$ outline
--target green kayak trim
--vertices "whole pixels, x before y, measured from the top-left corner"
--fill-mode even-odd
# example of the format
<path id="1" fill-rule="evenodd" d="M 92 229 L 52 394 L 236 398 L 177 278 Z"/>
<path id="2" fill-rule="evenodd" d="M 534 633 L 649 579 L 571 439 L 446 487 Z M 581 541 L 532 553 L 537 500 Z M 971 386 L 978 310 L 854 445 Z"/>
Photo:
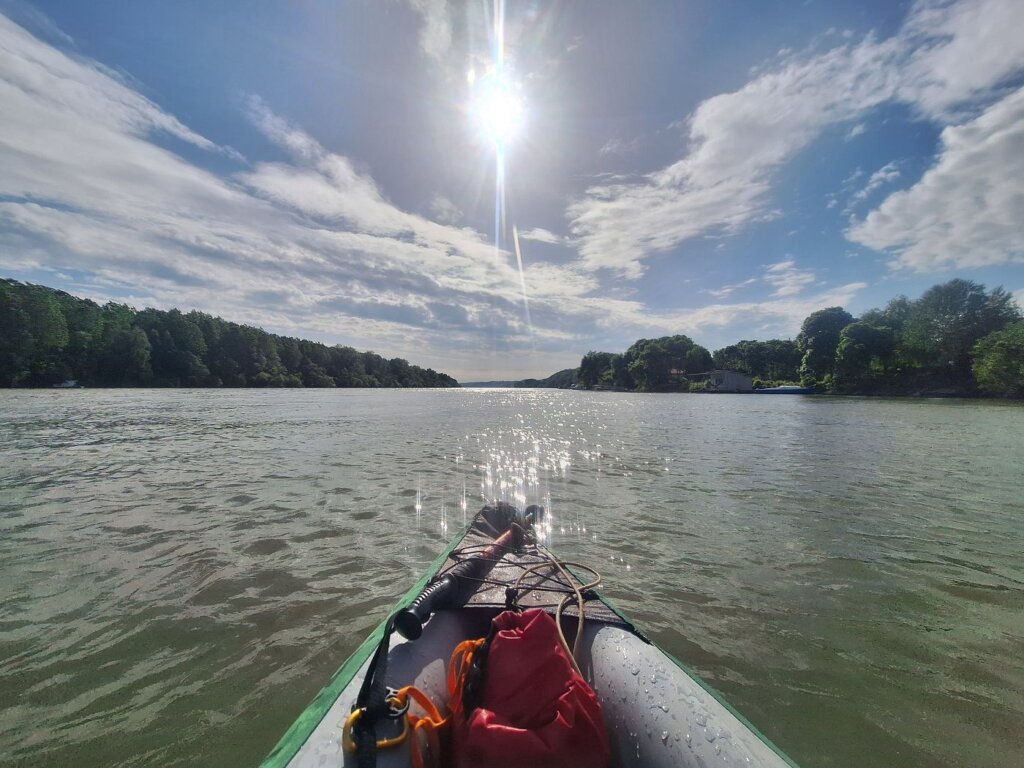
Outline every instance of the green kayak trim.
<path id="1" fill-rule="evenodd" d="M 373 653 L 382 638 L 387 619 L 384 619 L 336 671 L 329 682 L 316 696 L 282 737 L 261 764 L 260 768 L 285 768 L 302 747 L 322 721 L 336 700 L 352 681 L 358 671 Z M 423 576 L 408 590 L 389 612 L 388 617 L 416 597 L 440 568 L 453 550 L 458 546 L 470 528 L 471 522 L 452 540 L 425 571 Z"/>

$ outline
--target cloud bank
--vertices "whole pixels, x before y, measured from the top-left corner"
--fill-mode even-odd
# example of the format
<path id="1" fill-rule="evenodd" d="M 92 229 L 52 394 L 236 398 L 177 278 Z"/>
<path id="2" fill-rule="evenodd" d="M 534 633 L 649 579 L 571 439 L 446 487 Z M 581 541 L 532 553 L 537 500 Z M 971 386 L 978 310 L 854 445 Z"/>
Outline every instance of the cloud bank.
<path id="1" fill-rule="evenodd" d="M 528 354 L 539 369 L 571 363 L 596 332 L 639 334 L 725 324 L 756 315 L 797 324 L 808 306 L 831 300 L 830 296 L 666 313 L 651 312 L 642 302 L 600 296 L 598 280 L 576 264 L 529 263 L 524 278 L 530 299 L 534 328 L 525 325 L 518 271 L 510 254 L 498 251 L 480 232 L 402 210 L 388 200 L 373 180 L 253 96 L 245 103 L 249 119 L 283 154 L 279 161 L 247 162 L 234 152 L 193 131 L 97 63 L 62 52 L 0 16 L 0 94 L 6 110 L 0 125 L 0 264 L 8 269 L 81 275 L 77 292 L 101 300 L 112 298 L 141 305 L 196 308 L 275 330 L 368 347 L 462 374 L 481 370 L 481 358 L 491 357 L 490 370 L 522 370 L 515 353 Z M 229 158 L 237 170 L 219 175 L 173 151 L 174 141 Z M 435 216 L 451 221 L 457 211 L 435 199 Z M 523 236 L 547 242 L 561 242 L 553 233 L 537 229 Z"/>
<path id="2" fill-rule="evenodd" d="M 1001 121 L 1004 129 L 1015 116 L 1015 92 L 1007 93 L 1007 82 L 1024 68 L 1024 5 L 1014 0 L 965 0 L 961 2 L 917 2 L 899 33 L 883 41 L 871 36 L 856 44 L 844 44 L 823 52 L 783 53 L 782 64 L 758 75 L 740 89 L 705 100 L 690 117 L 687 152 L 681 159 L 636 181 L 591 186 L 582 197 L 568 207 L 567 216 L 585 265 L 633 279 L 644 273 L 646 260 L 694 238 L 734 233 L 751 224 L 781 215 L 771 194 L 777 171 L 831 126 L 861 119 L 883 103 L 906 102 L 924 118 L 948 124 L 976 113 L 980 105 L 996 103 L 986 123 Z M 980 247 L 980 253 L 954 256 L 949 249 L 928 260 L 921 255 L 935 240 L 923 234 L 924 220 L 912 220 L 902 233 L 893 231 L 897 225 L 883 205 L 879 214 L 851 230 L 853 240 L 879 248 L 902 247 L 904 255 L 894 261 L 896 266 L 970 266 L 1015 260 L 1016 252 L 998 252 L 1009 234 L 1004 227 L 967 223 L 973 211 L 944 205 L 944 215 L 931 220 L 938 229 L 974 231 L 961 244 Z M 953 131 L 944 137 L 947 153 L 973 156 L 989 174 L 1004 160 L 1012 138 L 997 143 L 981 129 Z M 952 187 L 955 171 L 943 157 L 946 179 Z M 860 121 L 846 132 L 849 139 L 865 131 Z M 1012 227 L 1019 242 L 1024 234 L 1024 220 Z M 990 175 L 985 181 L 999 183 L 1005 177 Z M 929 194 L 927 187 L 914 195 L 919 200 Z M 1003 208 L 987 221 L 995 225 Z M 879 231 L 883 218 L 889 225 L 884 234 Z"/>
<path id="3" fill-rule="evenodd" d="M 23 273 L 42 270 L 72 276 L 81 294 L 161 307 L 192 307 L 284 332 L 372 349 L 473 378 L 500 378 L 564 367 L 594 345 L 613 346 L 652 334 L 734 329 L 745 335 L 792 335 L 805 315 L 825 305 L 850 303 L 866 285 L 860 281 L 829 287 L 791 256 L 708 292 L 717 304 L 653 310 L 622 280 L 642 277 L 648 259 L 693 239 L 732 233 L 783 214 L 772 193 L 780 170 L 834 125 L 840 137 L 857 138 L 881 104 L 905 103 L 921 118 L 944 126 L 936 163 L 915 182 L 892 163 L 879 169 L 854 196 L 875 207 L 845 230 L 850 241 L 891 254 L 893 267 L 924 272 L 1021 260 L 1024 92 L 1015 80 L 1024 65 L 1024 40 L 1018 33 L 1024 7 L 1010 0 L 916 3 L 901 30 L 889 39 L 826 36 L 805 51 L 786 51 L 737 90 L 702 101 L 687 121 L 686 144 L 677 160 L 641 177 L 604 177 L 568 206 L 569 236 L 534 227 L 521 232 L 526 266 L 522 279 L 513 257 L 469 225 L 459 207 L 441 195 L 425 195 L 417 213 L 401 209 L 351 158 L 330 149 L 254 95 L 243 105 L 251 125 L 275 146 L 275 158 L 248 160 L 226 145 L 200 134 L 141 94 L 137 87 L 100 64 L 42 41 L 0 16 L 0 266 Z M 423 54 L 439 61 L 452 55 L 452 17 L 448 3 L 417 0 Z M 724 303 L 744 288 L 762 300 Z M 907 188 L 886 195 L 883 187 L 899 178 Z M 629 140 L 619 137 L 606 154 L 625 151 Z M 532 326 L 526 321 L 522 285 L 529 295 Z"/>

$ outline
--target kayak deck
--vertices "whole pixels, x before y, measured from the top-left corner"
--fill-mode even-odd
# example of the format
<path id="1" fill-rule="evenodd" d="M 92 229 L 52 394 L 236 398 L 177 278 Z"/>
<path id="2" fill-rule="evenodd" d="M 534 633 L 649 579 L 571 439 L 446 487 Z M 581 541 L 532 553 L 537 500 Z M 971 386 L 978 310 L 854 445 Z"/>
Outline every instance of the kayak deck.
<path id="1" fill-rule="evenodd" d="M 596 592 L 588 590 L 583 633 L 576 662 L 599 698 L 611 749 L 611 766 L 647 766 L 654 768 L 685 766 L 763 766 L 774 768 L 795 765 L 693 673 L 649 641 Z M 446 680 L 451 651 L 460 641 L 486 635 L 492 618 L 505 608 L 505 588 L 549 555 L 541 546 L 501 553 L 463 607 L 437 611 L 424 626 L 422 636 L 412 642 L 393 634 L 385 683 L 396 688 L 413 683 L 443 709 L 448 699 Z M 341 749 L 343 728 L 384 628 L 383 623 L 344 665 L 263 763 L 263 768 L 313 768 L 356 765 L 356 756 Z M 552 613 L 568 589 L 560 576 L 540 567 L 521 580 L 533 584 L 520 590 L 518 602 L 524 608 L 542 607 Z M 455 540 L 427 576 L 434 579 L 491 540 L 485 528 L 476 524 Z M 411 765 L 407 742 L 396 748 L 377 752 L 377 765 L 385 768 Z M 562 626 L 571 643 L 577 630 L 574 600 L 562 612 Z M 419 591 L 418 587 L 401 601 L 400 607 Z"/>

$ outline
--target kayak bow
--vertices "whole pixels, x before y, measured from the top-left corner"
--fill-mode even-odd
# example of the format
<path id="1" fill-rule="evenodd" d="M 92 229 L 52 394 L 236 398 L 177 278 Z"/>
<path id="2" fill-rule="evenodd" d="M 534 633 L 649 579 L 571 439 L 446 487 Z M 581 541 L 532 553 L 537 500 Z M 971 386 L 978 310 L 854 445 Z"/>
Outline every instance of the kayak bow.
<path id="1" fill-rule="evenodd" d="M 356 757 L 342 748 L 342 733 L 362 686 L 369 687 L 375 651 L 385 648 L 384 683 L 395 690 L 413 684 L 443 710 L 447 702 L 446 670 L 452 651 L 461 641 L 486 635 L 492 619 L 511 602 L 524 609 L 541 608 L 556 617 L 560 612 L 568 634 L 578 633 L 576 663 L 599 698 L 611 748 L 611 766 L 663 768 L 733 765 L 779 768 L 796 765 L 687 667 L 649 641 L 612 605 L 565 568 L 541 567 L 556 560 L 546 549 L 524 535 L 532 517 L 540 518 L 541 508 L 531 507 L 524 516 L 510 504 L 487 505 L 442 553 L 420 581 L 398 603 L 398 611 L 378 627 L 343 665 L 265 759 L 263 768 L 303 768 L 356 765 Z M 408 743 L 377 752 L 377 766 L 405 768 L 411 764 Z M 576 591 L 585 603 L 585 623 L 580 620 L 577 604 L 565 598 Z M 399 630 L 386 647 L 381 642 L 391 625 Z"/>

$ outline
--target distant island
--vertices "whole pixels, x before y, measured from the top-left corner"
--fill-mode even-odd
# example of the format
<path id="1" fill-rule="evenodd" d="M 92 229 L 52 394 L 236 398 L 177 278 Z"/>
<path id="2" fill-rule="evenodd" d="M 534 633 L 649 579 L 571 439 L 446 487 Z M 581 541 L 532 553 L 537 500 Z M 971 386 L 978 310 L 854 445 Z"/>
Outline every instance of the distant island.
<path id="1" fill-rule="evenodd" d="M 183 313 L 178 310 L 137 309 L 111 302 L 103 305 L 51 288 L 0 278 L 0 387 L 98 386 L 103 387 L 457 387 L 459 382 L 446 374 L 416 366 L 400 358 L 388 359 L 371 352 L 277 335 L 195 311 Z"/>
<path id="2" fill-rule="evenodd" d="M 461 382 L 461 387 L 499 388 L 572 388 L 576 382 L 578 369 L 568 368 L 557 372 L 548 377 L 543 379 L 529 378 L 520 380 Z"/>
<path id="3" fill-rule="evenodd" d="M 836 394 L 908 396 L 1024 397 L 1024 319 L 1012 296 L 1000 287 L 990 291 L 977 282 L 955 279 L 928 289 L 915 301 L 899 295 L 882 309 L 871 309 L 856 318 L 841 307 L 830 307 L 811 313 L 804 321 L 797 339 L 745 340 L 712 352 L 683 335 L 638 340 L 623 353 L 592 351 L 584 355 L 578 368 L 561 371 L 546 379 L 528 379 L 511 382 L 477 382 L 476 386 L 552 387 L 647 392 L 715 392 L 715 381 L 729 371 L 749 377 L 748 390 L 786 385 L 798 385 Z"/>

